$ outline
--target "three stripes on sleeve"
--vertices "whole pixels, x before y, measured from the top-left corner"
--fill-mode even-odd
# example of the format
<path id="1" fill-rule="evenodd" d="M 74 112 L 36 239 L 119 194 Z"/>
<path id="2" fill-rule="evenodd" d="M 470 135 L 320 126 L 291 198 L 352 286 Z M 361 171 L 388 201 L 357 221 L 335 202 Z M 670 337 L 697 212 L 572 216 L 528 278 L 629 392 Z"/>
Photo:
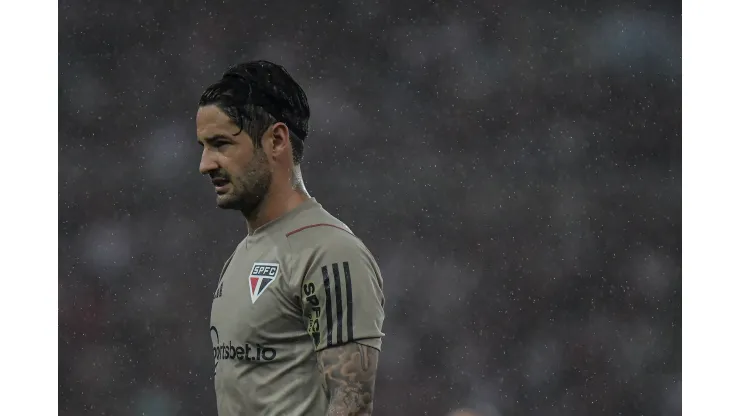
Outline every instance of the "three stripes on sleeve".
<path id="1" fill-rule="evenodd" d="M 334 262 L 331 266 L 331 277 L 329 267 L 325 266 L 321 268 L 323 279 L 323 284 L 326 297 L 325 302 L 326 329 L 327 339 L 327 348 L 337 344 L 342 344 L 354 341 L 353 298 L 350 269 L 348 262 L 343 262 L 341 273 L 339 264 Z M 346 338 L 344 331 L 345 323 L 346 325 Z"/>

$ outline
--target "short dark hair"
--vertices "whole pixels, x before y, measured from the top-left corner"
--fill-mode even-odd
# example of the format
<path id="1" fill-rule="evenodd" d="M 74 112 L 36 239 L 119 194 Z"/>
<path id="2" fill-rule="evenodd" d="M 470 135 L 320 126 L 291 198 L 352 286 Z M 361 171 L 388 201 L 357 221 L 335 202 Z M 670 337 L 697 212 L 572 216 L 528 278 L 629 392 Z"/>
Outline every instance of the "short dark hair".
<path id="1" fill-rule="evenodd" d="M 239 133 L 243 130 L 249 134 L 257 147 L 261 146 L 261 137 L 270 126 L 277 122 L 284 122 L 290 130 L 290 140 L 293 150 L 293 161 L 296 165 L 302 160 L 305 140 L 309 129 L 310 110 L 305 92 L 282 66 L 263 60 L 237 64 L 227 70 L 219 81 L 208 87 L 199 99 L 199 106 L 216 105 L 240 128 Z"/>

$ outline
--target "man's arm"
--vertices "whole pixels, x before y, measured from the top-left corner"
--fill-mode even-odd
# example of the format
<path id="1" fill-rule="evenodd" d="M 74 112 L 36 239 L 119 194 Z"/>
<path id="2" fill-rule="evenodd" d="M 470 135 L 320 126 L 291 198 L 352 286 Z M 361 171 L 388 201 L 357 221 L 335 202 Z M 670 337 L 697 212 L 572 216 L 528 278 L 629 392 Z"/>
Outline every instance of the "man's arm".
<path id="1" fill-rule="evenodd" d="M 339 346 L 328 348 L 317 352 L 319 367 L 329 391 L 329 401 L 328 416 L 368 416 L 372 414 L 375 382 L 378 361 L 379 351 L 371 347 L 353 342 Z"/>
<path id="2" fill-rule="evenodd" d="M 365 246 L 355 237 L 347 232 L 329 227 L 316 227 L 293 235 L 295 246 L 309 247 L 310 256 L 297 269 L 306 270 L 302 283 L 300 297 L 306 329 L 313 341 L 319 370 L 329 394 L 329 416 L 370 415 L 372 411 L 375 382 L 382 337 L 382 327 L 384 319 L 384 298 L 382 290 L 382 278 L 376 262 Z M 307 241 L 298 241 L 299 236 Z"/>

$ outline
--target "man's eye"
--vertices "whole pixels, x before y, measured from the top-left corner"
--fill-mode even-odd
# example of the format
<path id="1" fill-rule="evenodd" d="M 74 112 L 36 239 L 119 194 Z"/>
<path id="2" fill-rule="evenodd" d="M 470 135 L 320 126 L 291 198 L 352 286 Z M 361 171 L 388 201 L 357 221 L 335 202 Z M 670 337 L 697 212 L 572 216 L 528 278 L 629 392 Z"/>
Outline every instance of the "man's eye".
<path id="1" fill-rule="evenodd" d="M 213 147 L 218 148 L 224 147 L 230 143 L 223 141 L 218 141 L 213 143 Z"/>

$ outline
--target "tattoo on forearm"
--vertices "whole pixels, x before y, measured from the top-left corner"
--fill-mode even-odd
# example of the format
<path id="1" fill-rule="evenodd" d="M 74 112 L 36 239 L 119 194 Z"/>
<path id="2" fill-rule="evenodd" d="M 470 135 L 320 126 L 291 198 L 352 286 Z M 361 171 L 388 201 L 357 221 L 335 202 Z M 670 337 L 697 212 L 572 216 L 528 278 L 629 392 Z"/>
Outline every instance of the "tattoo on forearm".
<path id="1" fill-rule="evenodd" d="M 330 396 L 328 416 L 362 416 L 371 415 L 372 411 L 374 388 L 379 353 L 376 349 L 355 343 L 350 343 L 342 346 L 329 348 L 321 351 L 318 357 L 319 367 L 326 382 Z"/>

